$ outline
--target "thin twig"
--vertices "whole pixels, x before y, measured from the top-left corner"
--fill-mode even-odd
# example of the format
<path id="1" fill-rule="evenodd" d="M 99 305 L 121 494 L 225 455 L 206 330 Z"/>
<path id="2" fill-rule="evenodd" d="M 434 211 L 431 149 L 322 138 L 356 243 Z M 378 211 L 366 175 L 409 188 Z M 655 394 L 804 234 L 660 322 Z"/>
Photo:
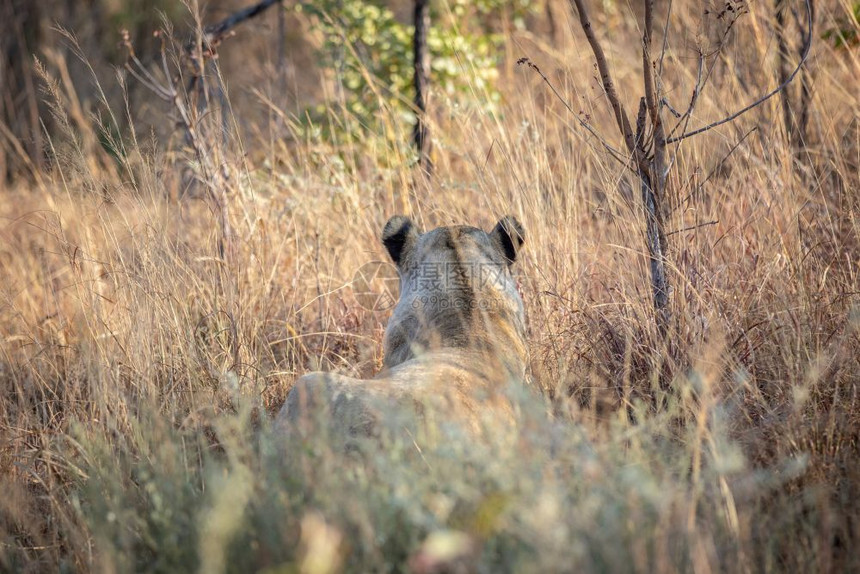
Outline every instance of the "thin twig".
<path id="1" fill-rule="evenodd" d="M 681 134 L 686 133 L 692 114 L 701 96 L 715 69 L 725 45 L 729 34 L 739 17 L 749 12 L 745 10 L 732 12 L 733 17 L 729 24 L 723 31 L 716 48 L 705 54 L 703 47 L 698 47 L 698 56 L 696 80 L 690 100 L 686 110 L 669 133 L 666 143 L 671 143 L 679 140 L 672 137 L 681 127 Z M 710 62 L 705 72 L 705 64 L 710 58 Z"/>
<path id="2" fill-rule="evenodd" d="M 705 62 L 707 57 L 702 49 L 699 47 L 699 55 L 697 65 L 696 79 L 691 97 L 686 110 L 683 114 L 679 116 L 677 122 L 670 132 L 667 139 L 670 143 L 672 137 L 679 127 L 682 127 L 682 133 L 685 131 L 693 111 L 698 102 L 699 97 L 708 81 L 716 64 L 716 60 L 713 60 L 707 71 L 703 76 Z"/>
<path id="3" fill-rule="evenodd" d="M 810 0 L 805 0 L 808 24 L 807 31 L 803 46 L 801 59 L 797 66 L 787 79 L 774 89 L 755 101 L 738 111 L 720 120 L 711 123 L 688 133 L 683 133 L 677 137 L 668 139 L 666 143 L 674 143 L 682 140 L 708 131 L 714 128 L 732 121 L 747 112 L 759 106 L 783 90 L 790 84 L 806 62 L 808 58 L 811 46 L 813 21 Z"/>
<path id="4" fill-rule="evenodd" d="M 671 231 L 666 234 L 668 236 L 693 230 L 703 227 L 718 224 L 720 220 L 713 220 L 711 221 L 705 222 L 695 225 L 677 230 Z"/>
<path id="5" fill-rule="evenodd" d="M 516 65 L 526 65 L 540 76 L 556 97 L 576 119 L 578 123 L 598 140 L 607 151 L 609 151 L 613 158 L 625 165 L 629 164 L 629 159 L 623 153 L 612 146 L 597 132 L 593 126 L 583 119 L 574 111 L 570 105 L 561 95 L 538 66 L 525 57 L 518 59 Z"/>
<path id="6" fill-rule="evenodd" d="M 728 152 L 712 170 L 702 182 L 700 185 L 704 186 L 711 178 L 722 166 L 725 162 L 740 145 L 746 140 L 749 135 L 758 130 L 758 127 L 753 127 L 748 131 L 730 148 Z"/>
<path id="7" fill-rule="evenodd" d="M 675 118 L 681 118 L 682 114 L 676 110 L 674 108 L 670 103 L 667 98 L 663 97 L 661 100 L 662 105 L 666 107 Z"/>

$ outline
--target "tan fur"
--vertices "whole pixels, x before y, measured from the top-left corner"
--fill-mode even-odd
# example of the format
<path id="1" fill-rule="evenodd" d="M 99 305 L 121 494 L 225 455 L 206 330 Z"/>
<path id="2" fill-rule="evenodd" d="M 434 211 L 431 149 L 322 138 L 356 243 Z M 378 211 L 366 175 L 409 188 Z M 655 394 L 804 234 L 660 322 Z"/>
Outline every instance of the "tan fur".
<path id="1" fill-rule="evenodd" d="M 310 424 L 310 414 L 323 412 L 337 428 L 351 434 L 374 435 L 380 420 L 389 414 L 407 411 L 440 418 L 477 433 L 487 419 L 512 423 L 512 409 L 503 392 L 508 383 L 522 383 L 527 362 L 523 305 L 510 268 L 523 241 L 523 229 L 513 217 L 504 218 L 490 233 L 468 226 L 440 227 L 422 235 L 405 217 L 393 217 L 384 228 L 382 238 L 400 273 L 401 293 L 387 326 L 384 342 L 384 369 L 372 379 L 362 380 L 331 373 L 311 373 L 297 380 L 278 416 L 278 424 L 301 429 Z"/>

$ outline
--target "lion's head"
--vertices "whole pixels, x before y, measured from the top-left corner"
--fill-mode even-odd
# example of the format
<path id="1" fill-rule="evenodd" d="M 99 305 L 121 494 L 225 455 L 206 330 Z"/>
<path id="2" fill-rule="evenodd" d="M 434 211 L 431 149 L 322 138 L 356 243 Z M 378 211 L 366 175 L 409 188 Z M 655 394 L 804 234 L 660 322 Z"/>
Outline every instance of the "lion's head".
<path id="1" fill-rule="evenodd" d="M 396 216 L 387 221 L 382 233 L 382 241 L 399 271 L 401 287 L 399 299 L 394 309 L 385 334 L 385 365 L 390 368 L 430 350 L 453 348 L 469 349 L 500 357 L 516 371 L 525 360 L 525 322 L 523 304 L 511 267 L 517 259 L 525 237 L 523 226 L 512 216 L 503 217 L 490 232 L 467 226 L 440 227 L 424 233 L 408 217 Z"/>

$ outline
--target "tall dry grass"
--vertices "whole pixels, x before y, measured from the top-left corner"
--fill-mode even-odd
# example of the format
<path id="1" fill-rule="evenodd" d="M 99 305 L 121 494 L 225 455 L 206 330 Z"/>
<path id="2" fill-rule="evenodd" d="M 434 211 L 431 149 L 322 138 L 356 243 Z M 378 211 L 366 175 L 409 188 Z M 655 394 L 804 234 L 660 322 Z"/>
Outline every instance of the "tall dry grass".
<path id="1" fill-rule="evenodd" d="M 656 332 L 650 302 L 642 214 L 634 181 L 587 135 L 538 78 L 511 61 L 526 54 L 607 137 L 614 137 L 607 104 L 598 90 L 586 44 L 576 30 L 553 45 L 527 30 L 511 36 L 499 83 L 503 101 L 497 113 L 435 99 L 436 178 L 430 186 L 415 178 L 400 146 L 410 128 L 389 117 L 390 133 L 331 143 L 271 136 L 292 126 L 289 113 L 273 115 L 272 126 L 243 126 L 242 109 L 234 109 L 229 144 L 236 183 L 230 205 L 238 241 L 235 263 L 218 258 L 216 217 L 200 197 L 171 194 L 165 183 L 184 151 L 176 138 L 169 146 L 139 134 L 123 134 L 127 151 L 112 174 L 89 156 L 75 120 L 51 145 L 56 167 L 39 183 L 6 189 L 0 209 L 0 429 L 0 569 L 11 571 L 374 571 L 449 567 L 472 571 L 845 571 L 857 569 L 859 502 L 860 269 L 860 138 L 857 53 L 815 42 L 811 67 L 815 76 L 810 138 L 803 150 L 790 149 L 776 100 L 733 123 L 673 149 L 671 236 L 672 329 L 664 342 Z M 395 431 L 347 451 L 328 435 L 285 444 L 268 423 L 298 375 L 316 368 L 369 376 L 379 368 L 386 313 L 364 310 L 349 287 L 354 273 L 365 262 L 386 259 L 377 237 L 388 216 L 410 212 L 426 228 L 462 221 L 488 228 L 502 213 L 515 213 L 527 229 L 527 246 L 518 271 L 529 320 L 532 380 L 528 388 L 511 391 L 520 416 L 514 439 L 490 432 L 481 443 L 446 434 L 407 440 Z M 698 125 L 740 106 L 774 82 L 771 23 L 765 5 L 757 6 L 739 24 L 693 119 Z M 602 30 L 613 29 L 611 63 L 630 107 L 640 74 L 635 19 L 622 7 L 598 15 Z M 692 81 L 687 49 L 698 23 L 694 5 L 683 5 L 668 64 L 667 94 L 683 103 Z M 819 8 L 819 24 L 841 18 L 851 6 L 837 3 Z"/>

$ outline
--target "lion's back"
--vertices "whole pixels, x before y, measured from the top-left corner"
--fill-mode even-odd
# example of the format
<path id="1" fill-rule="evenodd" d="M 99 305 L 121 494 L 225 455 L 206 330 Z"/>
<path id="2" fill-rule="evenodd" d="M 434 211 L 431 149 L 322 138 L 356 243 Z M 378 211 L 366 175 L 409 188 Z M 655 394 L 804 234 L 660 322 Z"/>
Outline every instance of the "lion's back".
<path id="1" fill-rule="evenodd" d="M 513 424 L 513 411 L 501 385 L 489 374 L 475 368 L 478 359 L 469 353 L 442 351 L 407 361 L 368 380 L 357 379 L 339 374 L 318 372 L 307 374 L 297 380 L 278 416 L 276 424 L 281 428 L 292 428 L 309 431 L 317 421 L 332 425 L 351 434 L 374 434 L 376 428 L 392 415 L 399 415 L 398 424 L 413 423 L 418 424 L 431 423 L 458 426 L 469 432 L 481 432 L 489 421 Z"/>

